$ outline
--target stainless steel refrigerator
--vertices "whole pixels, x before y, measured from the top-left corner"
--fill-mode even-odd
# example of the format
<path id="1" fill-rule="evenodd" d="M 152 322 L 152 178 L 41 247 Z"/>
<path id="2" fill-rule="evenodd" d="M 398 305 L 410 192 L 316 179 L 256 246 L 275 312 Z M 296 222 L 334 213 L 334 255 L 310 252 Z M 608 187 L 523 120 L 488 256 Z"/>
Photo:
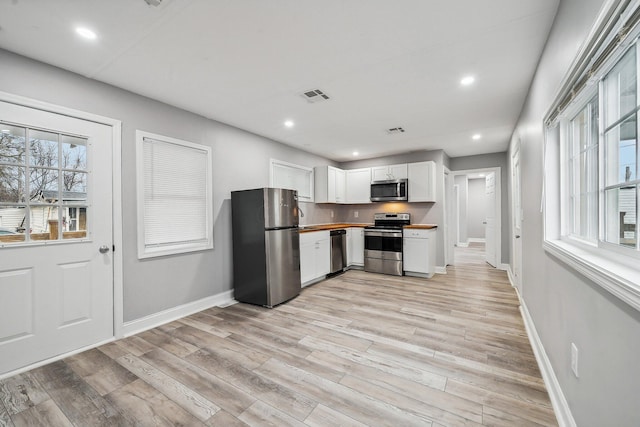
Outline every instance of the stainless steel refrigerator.
<path id="1" fill-rule="evenodd" d="M 300 272 L 299 225 L 297 194 L 295 190 L 271 188 L 251 189 L 231 192 L 233 251 L 234 297 L 237 301 L 272 307 L 299 295 L 301 289 Z"/>

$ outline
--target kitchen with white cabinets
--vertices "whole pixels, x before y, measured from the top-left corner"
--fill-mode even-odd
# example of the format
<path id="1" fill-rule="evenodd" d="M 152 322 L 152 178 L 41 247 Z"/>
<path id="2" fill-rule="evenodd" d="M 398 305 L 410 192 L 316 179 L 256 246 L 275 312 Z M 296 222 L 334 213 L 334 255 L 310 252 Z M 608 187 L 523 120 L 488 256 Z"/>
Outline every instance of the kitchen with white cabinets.
<path id="1" fill-rule="evenodd" d="M 300 256 L 301 260 L 301 280 L 303 288 L 322 280 L 330 274 L 331 246 L 329 234 L 331 230 L 344 229 L 346 233 L 346 269 L 363 269 L 365 265 L 365 227 L 373 225 L 373 211 L 403 212 L 413 211 L 419 222 L 424 222 L 436 201 L 437 189 L 436 162 L 431 159 L 417 162 L 399 163 L 359 168 L 345 169 L 330 165 L 315 166 L 312 175 L 297 174 L 307 179 L 291 180 L 291 185 L 299 185 L 302 192 L 314 187 L 313 203 L 301 203 L 301 210 L 310 212 L 329 211 L 331 222 L 315 223 L 301 218 Z M 438 255 L 437 225 L 414 224 L 399 234 L 398 245 L 404 257 L 404 266 L 397 269 L 397 274 L 431 278 L 435 272 Z M 408 186 L 407 202 L 372 202 L 371 190 L 373 182 L 403 180 Z M 306 167 L 299 167 L 304 172 Z"/>

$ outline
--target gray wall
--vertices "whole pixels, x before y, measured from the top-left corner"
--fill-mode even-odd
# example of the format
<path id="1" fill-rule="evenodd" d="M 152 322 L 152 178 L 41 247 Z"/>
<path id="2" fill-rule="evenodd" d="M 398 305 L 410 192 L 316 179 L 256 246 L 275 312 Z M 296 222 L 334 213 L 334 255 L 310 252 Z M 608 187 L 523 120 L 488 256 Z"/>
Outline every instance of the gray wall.
<path id="1" fill-rule="evenodd" d="M 416 223 L 434 224 L 439 225 L 436 235 L 437 242 L 436 247 L 436 266 L 444 267 L 444 232 L 442 226 L 444 218 L 443 204 L 444 196 L 444 171 L 443 166 L 449 159 L 443 150 L 419 151 L 398 155 L 342 163 L 338 166 L 343 169 L 353 169 L 385 165 L 431 161 L 436 162 L 436 203 L 374 203 L 362 205 L 344 205 L 342 220 L 348 222 L 372 222 L 374 212 L 408 212 L 412 214 L 411 222 Z M 358 218 L 353 214 L 358 211 Z"/>
<path id="2" fill-rule="evenodd" d="M 129 321 L 232 289 L 230 194 L 232 190 L 267 186 L 269 178 L 269 159 L 273 158 L 310 167 L 333 163 L 326 159 L 303 152 L 258 136 L 102 83 L 4 51 L 0 49 L 0 90 L 67 107 L 122 120 L 122 156 L 124 264 L 124 320 Z M 211 146 L 213 150 L 214 226 L 214 250 L 143 260 L 137 260 L 136 238 L 135 129 L 147 131 Z M 303 223 L 327 222 L 330 212 L 323 207 L 305 203 Z"/>
<path id="3" fill-rule="evenodd" d="M 578 426 L 640 426 L 640 408 L 638 404 L 640 393 L 640 313 L 546 253 L 543 248 L 543 220 L 540 210 L 543 177 L 542 158 L 544 136 L 542 120 L 580 47 L 586 38 L 603 2 L 599 0 L 563 0 L 543 54 L 513 138 L 521 141 L 523 224 L 522 234 L 523 254 L 522 294 L 558 380 Z M 573 341 L 578 346 L 580 378 L 575 378 L 570 369 L 570 346 Z"/>
<path id="4" fill-rule="evenodd" d="M 467 234 L 469 239 L 485 239 L 485 233 L 486 207 L 487 200 L 486 195 L 486 189 L 485 178 L 479 179 L 468 179 L 468 205 L 474 208 L 467 210 Z"/>
<path id="5" fill-rule="evenodd" d="M 501 262 L 506 264 L 510 262 L 511 245 L 511 226 L 509 202 L 509 170 L 508 155 L 507 152 L 495 153 L 479 155 L 450 158 L 451 171 L 461 171 L 487 168 L 500 167 L 501 173 L 500 179 L 501 187 L 501 258 Z"/>

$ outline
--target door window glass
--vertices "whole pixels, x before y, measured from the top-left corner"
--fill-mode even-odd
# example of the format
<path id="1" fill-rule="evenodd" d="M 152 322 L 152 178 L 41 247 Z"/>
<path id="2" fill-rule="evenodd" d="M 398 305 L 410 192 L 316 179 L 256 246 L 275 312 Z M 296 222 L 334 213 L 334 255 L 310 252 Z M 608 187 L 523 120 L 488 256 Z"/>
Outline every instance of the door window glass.
<path id="1" fill-rule="evenodd" d="M 49 130 L 30 128 L 0 121 L 0 245 L 15 243 L 87 238 L 87 184 L 88 180 L 87 161 L 87 138 L 64 134 Z"/>

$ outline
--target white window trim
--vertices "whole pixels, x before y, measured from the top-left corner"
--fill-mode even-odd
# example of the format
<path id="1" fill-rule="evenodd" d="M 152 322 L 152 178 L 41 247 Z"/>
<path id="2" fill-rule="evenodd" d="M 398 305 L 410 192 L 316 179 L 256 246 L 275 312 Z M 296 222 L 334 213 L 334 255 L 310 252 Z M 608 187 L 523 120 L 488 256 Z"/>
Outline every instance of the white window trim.
<path id="1" fill-rule="evenodd" d="M 314 169 L 311 167 L 307 167 L 275 159 L 270 159 L 269 176 L 269 184 L 272 188 L 274 185 L 274 181 L 275 167 L 279 167 L 288 168 L 300 171 L 306 174 L 307 178 L 307 188 L 306 188 L 310 195 L 309 197 L 305 196 L 298 188 L 290 188 L 298 191 L 298 202 L 314 202 Z"/>
<path id="2" fill-rule="evenodd" d="M 543 244 L 544 250 L 554 256 L 626 303 L 640 312 L 640 272 L 637 267 L 638 263 L 636 259 L 619 255 L 615 259 L 606 257 L 602 250 L 595 247 L 591 248 L 582 245 L 575 241 L 569 241 L 558 239 L 547 239 Z M 617 255 L 611 252 L 610 256 Z"/>
<path id="3" fill-rule="evenodd" d="M 212 151 L 211 147 L 161 135 L 151 133 L 139 130 L 136 130 L 136 179 L 137 201 L 137 234 L 138 258 L 141 259 L 185 253 L 213 249 L 213 221 L 212 168 Z M 182 243 L 157 247 L 146 247 L 145 242 L 144 199 L 144 164 L 143 145 L 145 137 L 147 138 L 201 150 L 207 152 L 206 193 L 206 205 L 207 209 L 206 216 L 206 241 L 194 243 Z"/>

